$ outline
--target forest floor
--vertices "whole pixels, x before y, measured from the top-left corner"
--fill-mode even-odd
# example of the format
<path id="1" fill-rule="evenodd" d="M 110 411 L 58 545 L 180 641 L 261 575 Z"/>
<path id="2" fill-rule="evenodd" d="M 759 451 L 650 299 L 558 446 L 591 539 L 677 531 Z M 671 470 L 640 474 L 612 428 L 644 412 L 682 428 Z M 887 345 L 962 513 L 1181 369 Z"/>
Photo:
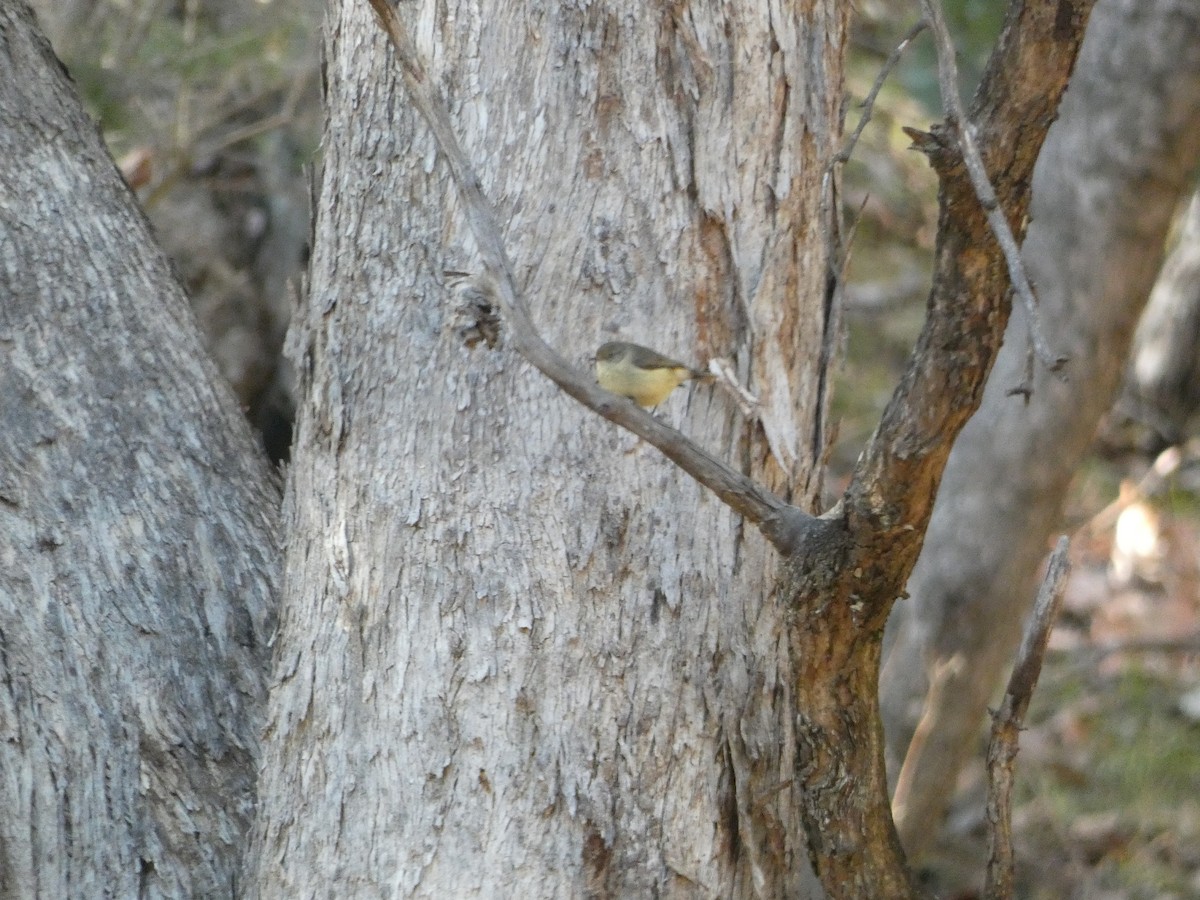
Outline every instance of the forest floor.
<path id="1" fill-rule="evenodd" d="M 1162 900 L 1200 897 L 1200 524 L 1193 493 L 1174 482 L 1188 475 L 1178 469 L 1150 497 L 1133 489 L 1143 465 L 1094 462 L 1078 479 L 1072 505 L 1075 516 L 1100 508 L 1074 535 L 1072 572 L 1043 673 L 1021 741 L 1014 814 L 1020 896 L 1040 900 L 1075 898 L 1094 900 Z M 945 898 L 973 898 L 984 852 L 981 766 L 967 774 L 964 813 L 953 818 L 929 867 Z M 1120 499 L 1107 508 L 1098 502 L 1112 476 L 1121 475 Z"/>

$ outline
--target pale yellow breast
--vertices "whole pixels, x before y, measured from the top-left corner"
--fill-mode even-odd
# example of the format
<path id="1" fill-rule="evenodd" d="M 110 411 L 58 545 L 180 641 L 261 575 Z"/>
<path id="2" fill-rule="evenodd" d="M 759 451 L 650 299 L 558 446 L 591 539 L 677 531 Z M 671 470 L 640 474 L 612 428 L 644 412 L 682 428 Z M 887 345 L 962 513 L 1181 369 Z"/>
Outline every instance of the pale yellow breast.
<path id="1" fill-rule="evenodd" d="M 596 360 L 597 379 L 600 385 L 610 392 L 627 397 L 644 407 L 657 406 L 678 386 L 692 376 L 691 370 L 684 366 L 649 369 L 636 368 L 626 357 L 616 360 Z"/>

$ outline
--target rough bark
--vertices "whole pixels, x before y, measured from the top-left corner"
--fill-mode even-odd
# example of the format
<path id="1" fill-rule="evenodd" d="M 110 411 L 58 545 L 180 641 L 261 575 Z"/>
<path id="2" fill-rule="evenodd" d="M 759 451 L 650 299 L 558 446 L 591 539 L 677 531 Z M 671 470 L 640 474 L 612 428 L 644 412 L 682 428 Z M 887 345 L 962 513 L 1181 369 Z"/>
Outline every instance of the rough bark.
<path id="1" fill-rule="evenodd" d="M 103 122 L 105 136 L 140 197 L 160 243 L 173 262 L 188 295 L 208 351 L 231 386 L 274 460 L 287 458 L 292 410 L 290 371 L 279 363 L 294 292 L 306 265 L 310 225 L 308 180 L 300 175 L 320 132 L 316 33 L 321 0 L 290 0 L 285 18 L 278 4 L 217 0 L 173 5 L 154 0 L 32 0 L 32 5 L 56 51 Z"/>
<path id="2" fill-rule="evenodd" d="M 575 404 L 506 348 L 465 347 L 477 310 L 443 285 L 442 270 L 479 270 L 441 158 L 410 106 L 367 3 L 331 5 L 328 43 L 329 117 L 310 300 L 291 340 L 304 383 L 286 516 L 292 534 L 256 850 L 261 897 L 392 891 L 404 896 L 816 896 L 800 822 L 783 612 L 769 588 L 775 564 L 764 540 L 653 450 Z M 726 355 L 765 404 L 763 425 L 745 422 L 725 397 L 703 388 L 679 392 L 657 411 L 715 453 L 811 504 L 825 438 L 820 421 L 827 264 L 820 172 L 838 148 L 845 5 L 822 2 L 805 11 L 764 3 L 710 7 L 616 2 L 586 5 L 493 6 L 404 4 L 400 9 L 506 228 L 507 247 L 539 328 L 560 352 L 583 367 L 598 344 L 617 333 L 695 363 Z"/>
<path id="3" fill-rule="evenodd" d="M 473 251 L 431 138 L 401 101 L 364 5 L 331 12 L 328 156 L 310 305 L 292 340 L 306 387 L 288 509 L 292 601 L 284 611 L 255 851 L 260 895 L 375 889 L 383 882 L 402 894 L 813 895 L 804 850 L 833 895 L 903 897 L 913 893 L 888 813 L 876 685 L 882 624 L 913 563 L 950 442 L 977 402 L 1007 315 L 1005 266 L 956 156 L 953 127 L 922 140 L 943 180 L 942 276 L 920 351 L 840 509 L 809 527 L 778 574 L 763 545 L 655 454 L 608 431 L 504 353 L 469 355 L 462 345 L 489 313 L 438 291 L 441 271 L 469 269 Z M 604 330 L 620 330 L 680 357 L 679 345 L 732 357 L 765 403 L 762 429 L 739 422 L 722 399 L 696 395 L 665 410 L 759 478 L 805 502 L 819 453 L 829 243 L 821 233 L 823 166 L 836 149 L 842 18 L 821 6 L 800 18 L 762 7 L 709 11 L 611 6 L 537 13 L 503 9 L 484 26 L 471 8 L 404 9 L 423 64 L 405 77 L 439 86 L 508 228 L 506 239 L 538 323 L 568 355 L 584 359 Z M 1068 76 L 1089 4 L 1017 3 L 975 113 L 1000 200 L 1020 231 L 1034 158 Z"/>
<path id="4" fill-rule="evenodd" d="M 920 708 L 926 672 L 960 655 L 962 665 L 943 668 L 951 682 L 937 692 L 932 729 L 904 809 L 895 810 L 906 850 L 918 856 L 935 830 L 963 762 L 974 751 L 985 707 L 1011 655 L 1065 490 L 1101 414 L 1110 404 L 1139 311 L 1156 271 L 1168 222 L 1200 150 L 1200 10 L 1191 3 L 1102 0 L 1095 11 L 1076 74 L 1035 174 L 1033 212 L 1022 256 L 1040 295 L 1050 344 L 1070 358 L 1066 380 L 1038 372 L 1030 405 L 1006 394 L 1025 379 L 1026 342 L 1023 314 L 1016 312 L 978 414 L 965 428 L 950 458 L 921 558 L 907 587 L 913 601 L 900 605 L 893 627 L 896 635 L 882 677 L 884 720 L 895 762 L 902 759 Z"/>
<path id="5" fill-rule="evenodd" d="M 1039 589 L 1029 621 L 1026 625 L 1012 673 L 999 708 L 994 712 L 987 754 L 988 786 L 986 812 L 988 823 L 989 850 L 984 892 L 984 900 L 1012 900 L 1014 894 L 1015 856 L 1012 837 L 1012 800 L 1015 782 L 1015 765 L 1019 748 L 1019 736 L 1040 675 L 1049 639 L 1062 602 L 1070 569 L 1068 538 L 1061 536 L 1047 564 L 1047 574 Z"/>
<path id="6" fill-rule="evenodd" d="M 185 298 L 78 99 L 22 1 L 0 3 L 0 422 L 0 881 L 3 897 L 228 896 L 234 891 L 251 812 L 277 559 L 276 491 L 232 396 L 206 358 Z"/>

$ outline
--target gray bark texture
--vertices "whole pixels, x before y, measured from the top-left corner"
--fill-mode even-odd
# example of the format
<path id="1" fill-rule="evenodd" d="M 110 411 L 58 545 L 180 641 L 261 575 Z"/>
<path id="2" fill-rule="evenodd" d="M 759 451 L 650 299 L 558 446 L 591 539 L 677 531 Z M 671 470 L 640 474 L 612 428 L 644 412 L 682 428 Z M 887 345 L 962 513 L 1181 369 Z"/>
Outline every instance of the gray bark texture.
<path id="1" fill-rule="evenodd" d="M 479 271 L 441 155 L 411 106 L 366 1 L 330 4 L 327 41 L 328 115 L 310 294 L 288 341 L 301 380 L 296 451 L 283 512 L 291 537 L 255 836 L 255 896 L 598 897 L 818 897 L 802 841 L 783 607 L 770 593 L 776 561 L 764 539 L 650 447 L 583 409 L 505 347 L 466 346 L 489 327 L 489 310 L 444 285 L 443 270 Z M 726 396 L 702 385 L 680 388 L 655 414 L 772 485 L 800 485 L 793 500 L 810 506 L 819 489 L 827 256 L 821 174 L 839 144 L 844 4 L 654 4 L 618 0 L 589 4 L 450 4 L 421 1 L 399 8 L 501 220 L 518 280 L 546 340 L 585 369 L 598 344 L 619 335 L 695 364 L 726 356 L 763 405 L 763 422 L 749 423 Z"/>
<path id="2" fill-rule="evenodd" d="M 881 676 L 882 704 L 893 763 L 904 760 L 918 719 L 924 714 L 930 732 L 906 773 L 909 780 L 894 812 L 909 858 L 918 857 L 934 834 L 964 763 L 975 751 L 985 709 L 1012 655 L 1067 485 L 1118 385 L 1138 316 L 1157 272 L 1168 225 L 1200 152 L 1200 4 L 1175 0 L 1101 0 L 1094 10 L 1076 70 L 1035 172 L 1032 218 L 1022 254 L 1037 289 L 1053 350 L 1070 357 L 1065 381 L 1039 371 L 1030 404 L 1005 394 L 1023 380 L 1027 343 L 1024 315 L 1016 308 L 980 410 L 963 431 L 950 457 L 920 560 L 909 582 L 910 601 L 898 604 L 889 626 L 894 636 Z M 940 670 L 942 682 L 926 704 L 927 672 Z"/>
<path id="3" fill-rule="evenodd" d="M 1200 193 L 1193 196 L 1183 221 L 1178 242 L 1167 259 L 1151 294 L 1136 335 L 1130 394 L 1136 405 L 1134 413 L 1169 443 L 1181 442 L 1188 435 L 1200 405 L 1200 246 Z"/>
<path id="4" fill-rule="evenodd" d="M 188 303 L 97 133 L 22 0 L 3 0 L 0 11 L 0 811 L 0 895 L 7 898 L 222 897 L 233 895 L 252 809 L 277 559 L 277 491 L 231 394 L 205 357 Z"/>
<path id="5" fill-rule="evenodd" d="M 32 5 L 58 56 L 79 81 L 79 90 L 103 116 L 108 142 L 139 194 L 158 239 L 185 288 L 209 353 L 276 460 L 287 456 L 293 401 L 289 369 L 279 363 L 296 285 L 304 274 L 311 220 L 307 181 L 299 175 L 319 132 L 317 30 L 320 0 L 291 0 L 286 18 L 280 17 L 280 6 L 242 0 L 202 0 L 173 7 L 158 0 L 32 0 Z"/>
<path id="6" fill-rule="evenodd" d="M 320 0 L 291 0 L 283 17 L 280 4 L 219 0 L 174 5 L 155 0 L 32 0 L 32 5 L 55 50 L 104 121 L 105 136 L 141 200 L 155 232 L 185 288 L 209 352 L 276 460 L 288 451 L 292 401 L 289 370 L 279 363 L 296 285 L 304 274 L 311 219 L 307 178 L 299 177 L 320 130 L 317 40 Z"/>

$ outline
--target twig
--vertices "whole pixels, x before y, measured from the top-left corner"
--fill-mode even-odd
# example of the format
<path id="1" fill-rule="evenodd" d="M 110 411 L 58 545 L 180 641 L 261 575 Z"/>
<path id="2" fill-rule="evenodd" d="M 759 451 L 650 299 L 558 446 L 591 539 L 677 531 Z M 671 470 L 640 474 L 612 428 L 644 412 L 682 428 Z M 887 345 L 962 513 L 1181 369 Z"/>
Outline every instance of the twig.
<path id="1" fill-rule="evenodd" d="M 838 238 L 832 243 L 828 257 L 834 293 L 843 296 L 853 241 L 868 199 L 864 198 L 851 225 L 849 236 L 843 239 L 842 235 L 840 206 L 837 202 L 837 181 L 834 177 L 834 170 L 837 165 L 847 162 L 871 117 L 877 96 L 891 71 L 898 62 L 903 52 L 912 41 L 926 26 L 925 21 L 918 21 L 906 34 L 889 55 L 882 66 L 870 91 L 860 106 L 862 113 L 855 130 L 846 144 L 830 161 L 825 170 L 823 181 L 823 196 L 834 200 L 829 205 L 830 214 L 838 216 L 829 229 Z M 823 372 L 827 370 L 828 361 L 832 354 L 828 347 L 830 340 L 823 341 Z M 831 339 L 833 331 L 827 318 L 826 336 Z"/>
<path id="2" fill-rule="evenodd" d="M 1021 381 L 1006 392 L 1006 396 L 1020 396 L 1027 407 L 1032 399 L 1035 370 L 1035 356 L 1032 342 L 1027 339 L 1026 344 L 1024 362 Z"/>
<path id="3" fill-rule="evenodd" d="M 1068 358 L 1054 354 L 1047 342 L 1039 306 L 1021 262 L 1020 251 L 1006 217 L 1000 207 L 974 138 L 974 127 L 965 113 L 958 88 L 958 74 L 953 43 L 938 0 L 921 0 L 921 9 L 933 35 L 938 66 L 940 91 L 948 120 L 957 134 L 963 160 L 973 187 L 990 226 L 1003 252 L 1012 284 L 1026 311 L 1028 328 L 1033 349 L 1039 361 L 1051 371 L 1060 371 Z"/>
<path id="4" fill-rule="evenodd" d="M 737 379 L 733 364 L 728 358 L 719 357 L 710 359 L 708 363 L 708 371 L 712 373 L 715 384 L 730 395 L 744 417 L 751 421 L 757 421 L 760 417 L 761 404 L 757 397 L 740 385 Z"/>
<path id="5" fill-rule="evenodd" d="M 236 129 L 221 137 L 214 146 L 205 149 L 204 156 L 212 156 L 236 144 L 270 131 L 283 128 L 294 121 L 298 104 L 310 78 L 309 73 L 302 73 L 293 79 L 284 97 L 279 111 Z M 221 121 L 228 121 L 231 117 L 227 109 Z"/>
<path id="6" fill-rule="evenodd" d="M 1011 798 L 1019 734 L 1040 673 L 1050 632 L 1062 600 L 1070 567 L 1068 556 L 1069 540 L 1062 535 L 1053 551 L 1017 656 L 1001 706 L 994 716 L 987 757 L 988 788 L 987 813 L 990 846 L 984 895 L 987 900 L 1009 900 L 1013 897 L 1014 863 L 1011 828 Z"/>
<path id="7" fill-rule="evenodd" d="M 862 114 L 853 133 L 843 149 L 831 159 L 830 167 L 838 163 L 847 162 L 871 117 L 877 96 L 888 76 L 896 65 L 905 49 L 928 25 L 922 20 L 912 26 L 886 59 L 870 91 L 860 106 Z"/>
<path id="8" fill-rule="evenodd" d="M 512 345 L 526 360 L 577 401 L 603 417 L 643 438 L 757 527 L 785 555 L 797 545 L 814 519 L 694 444 L 681 433 L 659 421 L 631 401 L 606 392 L 572 366 L 541 338 L 516 283 L 494 210 L 482 191 L 481 185 L 456 136 L 443 102 L 436 96 L 405 25 L 388 0 L 367 0 L 392 44 L 408 96 L 429 127 L 448 164 L 486 272 L 477 280 L 479 288 L 493 296 L 507 323 Z"/>
<path id="9" fill-rule="evenodd" d="M 904 375 L 888 402 L 876 431 L 863 450 L 844 496 L 847 521 L 853 531 L 864 524 L 878 547 L 874 558 L 918 552 L 931 509 L 930 497 L 937 491 L 952 442 L 977 407 L 1009 317 L 1008 272 L 1000 267 L 1001 249 L 962 160 L 956 129 L 950 124 L 928 133 L 908 131 L 939 177 L 939 230 L 925 322 Z M 1072 69 L 1092 0 L 1077 0 L 1073 3 L 1014 2 L 978 91 L 978 139 L 997 168 L 996 187 L 1015 222 L 1022 222 L 1027 212 L 1033 167 Z"/>
<path id="10" fill-rule="evenodd" d="M 864 211 L 870 197 L 866 194 L 852 219 L 846 237 L 839 248 L 840 256 L 840 262 L 834 274 L 839 287 L 843 287 L 846 282 L 846 277 L 850 264 L 853 246 Z"/>

